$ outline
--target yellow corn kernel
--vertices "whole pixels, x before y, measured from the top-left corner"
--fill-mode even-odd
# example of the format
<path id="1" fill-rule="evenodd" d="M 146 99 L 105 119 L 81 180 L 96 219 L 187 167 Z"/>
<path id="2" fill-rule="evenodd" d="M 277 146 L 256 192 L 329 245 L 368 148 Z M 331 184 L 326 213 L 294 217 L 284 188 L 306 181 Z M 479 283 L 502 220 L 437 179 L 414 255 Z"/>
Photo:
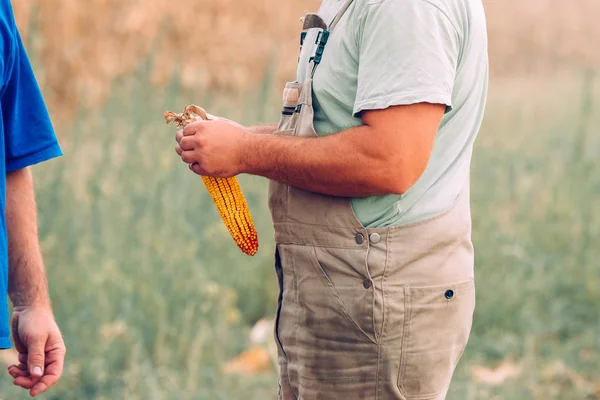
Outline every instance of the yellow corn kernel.
<path id="1" fill-rule="evenodd" d="M 205 185 L 221 217 L 231 236 L 237 245 L 245 254 L 252 255 L 256 254 L 258 247 L 258 236 L 246 201 L 236 177 L 228 178 L 219 178 L 202 176 Z M 198 106 L 191 105 L 186 107 L 184 113 L 180 114 L 169 112 L 165 113 L 165 119 L 167 123 L 175 122 L 177 127 L 181 128 L 194 121 L 194 114 L 204 119 L 208 118 L 206 112 Z"/>

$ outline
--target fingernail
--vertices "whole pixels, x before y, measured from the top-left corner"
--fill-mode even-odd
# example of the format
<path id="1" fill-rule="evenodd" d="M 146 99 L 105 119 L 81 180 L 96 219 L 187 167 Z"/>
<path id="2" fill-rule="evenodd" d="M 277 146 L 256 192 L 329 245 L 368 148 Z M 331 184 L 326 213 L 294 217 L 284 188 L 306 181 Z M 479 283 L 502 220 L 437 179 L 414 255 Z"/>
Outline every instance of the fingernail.
<path id="1" fill-rule="evenodd" d="M 38 366 L 36 366 L 35 368 L 34 366 L 32 373 L 33 371 L 33 375 L 40 375 L 41 377 L 42 373 L 42 369 Z"/>

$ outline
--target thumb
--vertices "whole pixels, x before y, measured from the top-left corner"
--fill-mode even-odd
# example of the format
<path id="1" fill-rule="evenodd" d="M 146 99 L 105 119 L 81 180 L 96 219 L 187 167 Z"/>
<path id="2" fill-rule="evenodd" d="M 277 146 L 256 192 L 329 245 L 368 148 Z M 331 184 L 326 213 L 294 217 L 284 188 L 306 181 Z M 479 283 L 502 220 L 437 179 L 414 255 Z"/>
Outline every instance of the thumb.
<path id="1" fill-rule="evenodd" d="M 28 346 L 28 357 L 27 361 L 30 374 L 34 377 L 41 377 L 43 374 L 45 358 L 45 337 L 38 337 L 31 342 Z"/>

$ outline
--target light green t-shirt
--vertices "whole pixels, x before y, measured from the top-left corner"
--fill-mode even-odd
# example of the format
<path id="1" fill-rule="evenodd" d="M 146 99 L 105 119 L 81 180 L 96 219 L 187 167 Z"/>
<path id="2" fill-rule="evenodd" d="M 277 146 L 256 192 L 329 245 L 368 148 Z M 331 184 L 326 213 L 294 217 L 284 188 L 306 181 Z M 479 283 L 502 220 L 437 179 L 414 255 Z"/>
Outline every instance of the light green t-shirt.
<path id="1" fill-rule="evenodd" d="M 488 75 L 488 60 L 485 16 L 481 0 L 355 0 L 330 36 L 321 62 L 314 77 L 315 129 L 319 135 L 329 135 L 361 124 L 360 111 L 424 102 L 447 105 L 447 110 L 439 128 L 430 160 L 425 171 L 416 184 L 401 196 L 395 195 L 351 199 L 357 218 L 367 227 L 380 227 L 400 225 L 425 219 L 448 209 L 468 183 L 473 144 L 481 124 L 487 95 Z M 315 52 L 315 43 L 319 29 L 310 29 L 306 38 L 300 57 L 297 80 L 305 80 L 309 59 Z M 324 0 L 318 13 L 329 25 L 346 0 Z"/>

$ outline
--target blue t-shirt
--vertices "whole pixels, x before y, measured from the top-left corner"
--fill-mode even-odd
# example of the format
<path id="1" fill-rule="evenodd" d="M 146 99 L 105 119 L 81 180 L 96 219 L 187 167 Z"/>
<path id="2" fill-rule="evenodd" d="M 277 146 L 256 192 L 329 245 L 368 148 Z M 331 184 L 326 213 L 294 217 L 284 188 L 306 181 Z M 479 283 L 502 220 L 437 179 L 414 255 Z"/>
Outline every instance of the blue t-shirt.
<path id="1" fill-rule="evenodd" d="M 9 0 L 0 0 L 0 116 L 1 120 L 0 129 L 0 194 L 0 206 L 2 210 L 0 216 L 0 348 L 11 348 L 7 294 L 8 272 L 8 247 L 5 214 L 6 204 L 6 173 L 24 168 L 37 163 L 62 155 L 50 118 L 15 22 L 12 6 Z"/>

